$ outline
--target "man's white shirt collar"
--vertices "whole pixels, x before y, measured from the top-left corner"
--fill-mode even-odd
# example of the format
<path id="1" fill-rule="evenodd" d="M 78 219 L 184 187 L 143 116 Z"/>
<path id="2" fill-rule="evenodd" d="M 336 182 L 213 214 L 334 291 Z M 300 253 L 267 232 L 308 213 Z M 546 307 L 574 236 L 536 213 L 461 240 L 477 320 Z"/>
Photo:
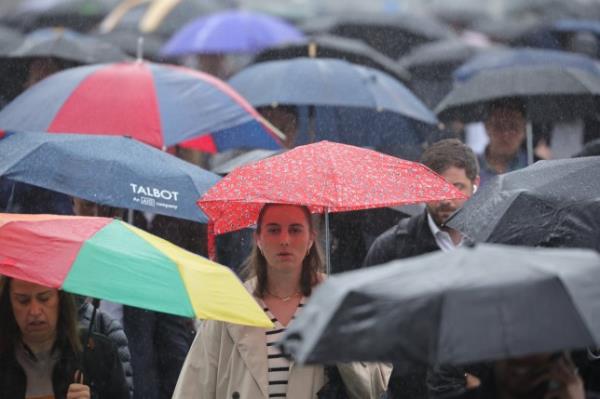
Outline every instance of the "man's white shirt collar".
<path id="1" fill-rule="evenodd" d="M 464 240 L 461 237 L 461 240 L 456 246 L 453 242 L 451 237 L 448 232 L 441 230 L 435 222 L 429 212 L 427 212 L 428 224 L 435 240 L 438 246 L 442 251 L 447 252 L 451 251 L 461 246 Z"/>

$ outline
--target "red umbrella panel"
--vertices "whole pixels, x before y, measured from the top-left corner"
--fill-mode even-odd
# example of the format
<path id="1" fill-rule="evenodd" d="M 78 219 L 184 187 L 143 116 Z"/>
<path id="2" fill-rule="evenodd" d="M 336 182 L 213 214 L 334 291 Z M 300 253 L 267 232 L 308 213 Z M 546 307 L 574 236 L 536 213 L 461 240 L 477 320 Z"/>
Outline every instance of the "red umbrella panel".
<path id="1" fill-rule="evenodd" d="M 210 189 L 198 202 L 213 224 L 214 234 L 221 234 L 254 225 L 262 206 L 267 203 L 295 204 L 308 206 L 312 213 L 337 212 L 414 204 L 447 199 L 460 199 L 466 196 L 443 178 L 422 164 L 401 159 L 371 150 L 344 144 L 323 141 L 317 143 L 301 146 L 281 154 L 235 169 Z"/>
<path id="2" fill-rule="evenodd" d="M 253 107 L 226 83 L 208 74 L 177 66 L 144 62 L 126 62 L 110 64 L 97 64 L 68 69 L 49 76 L 20 95 L 0 112 L 0 128 L 6 130 L 93 134 L 129 136 L 156 147 L 161 148 L 191 141 L 190 146 L 209 152 L 218 152 L 234 148 L 263 148 L 276 150 L 281 148 L 280 133 L 261 117 Z"/>

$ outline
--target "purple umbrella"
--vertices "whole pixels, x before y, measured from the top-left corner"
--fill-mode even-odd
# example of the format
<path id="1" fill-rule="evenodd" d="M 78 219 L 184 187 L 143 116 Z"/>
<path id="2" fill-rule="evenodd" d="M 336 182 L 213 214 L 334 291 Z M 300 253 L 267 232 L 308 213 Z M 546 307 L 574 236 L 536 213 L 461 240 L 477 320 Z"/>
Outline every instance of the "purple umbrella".
<path id="1" fill-rule="evenodd" d="M 229 10 L 202 17 L 190 22 L 177 32 L 173 36 L 161 50 L 161 54 L 165 56 L 177 56 L 189 54 L 245 53 L 254 53 L 266 48 L 286 43 L 299 41 L 304 37 L 298 29 L 281 19 L 257 12 L 238 10 Z"/>

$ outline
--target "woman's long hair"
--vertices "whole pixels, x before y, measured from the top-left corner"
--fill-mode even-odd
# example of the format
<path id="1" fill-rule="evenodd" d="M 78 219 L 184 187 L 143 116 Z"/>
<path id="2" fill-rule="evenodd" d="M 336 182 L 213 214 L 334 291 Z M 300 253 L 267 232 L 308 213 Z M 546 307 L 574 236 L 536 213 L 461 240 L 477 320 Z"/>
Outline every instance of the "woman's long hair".
<path id="1" fill-rule="evenodd" d="M 315 238 L 313 243 L 303 261 L 300 282 L 300 288 L 303 295 L 308 297 L 312 292 L 312 288 L 321 281 L 320 274 L 324 265 L 322 251 L 317 238 L 317 231 L 313 220 L 309 210 L 306 206 L 298 206 L 304 213 L 306 217 L 310 232 Z M 254 295 L 263 299 L 267 289 L 267 261 L 259 249 L 255 240 L 253 244 L 251 253 L 244 263 L 242 270 L 242 276 L 246 279 L 256 277 L 256 285 L 254 291 Z M 264 213 L 270 207 L 284 204 L 265 204 L 259 214 L 257 221 L 256 233 L 258 236 L 261 232 Z"/>
<path id="2" fill-rule="evenodd" d="M 56 330 L 56 340 L 55 347 L 59 348 L 63 351 L 67 351 L 77 354 L 81 353 L 82 347 L 79 337 L 78 328 L 77 313 L 72 295 L 59 289 L 59 306 Z M 10 293 L 10 286 L 13 279 L 5 276 L 0 276 L 0 354 L 4 353 L 8 350 L 12 350 L 21 339 L 21 332 L 16 322 L 11 304 Z"/>

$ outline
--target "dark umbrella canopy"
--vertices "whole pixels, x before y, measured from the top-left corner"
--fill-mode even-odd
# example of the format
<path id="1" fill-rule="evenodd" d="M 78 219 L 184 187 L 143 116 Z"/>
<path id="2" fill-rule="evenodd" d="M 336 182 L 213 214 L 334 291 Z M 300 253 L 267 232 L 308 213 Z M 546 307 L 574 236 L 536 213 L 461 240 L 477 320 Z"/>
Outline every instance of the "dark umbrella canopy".
<path id="1" fill-rule="evenodd" d="M 335 16 L 324 17 L 311 20 L 302 27 L 310 33 L 325 32 L 336 35 L 363 40 L 374 48 L 392 58 L 396 59 L 407 52 L 411 47 L 432 41 L 448 38 L 454 35 L 450 28 L 430 16 L 411 14 L 344 14 Z"/>
<path id="2" fill-rule="evenodd" d="M 254 63 L 300 57 L 327 58 L 334 58 L 369 67 L 381 70 L 391 75 L 404 82 L 410 81 L 410 74 L 392 59 L 379 52 L 361 40 L 348 38 L 340 36 L 322 34 L 306 38 L 299 43 L 288 44 L 271 48 L 259 53 L 253 60 Z"/>
<path id="3" fill-rule="evenodd" d="M 109 43 L 98 39 L 81 34 L 71 30 L 59 28 L 47 28 L 34 31 L 25 36 L 21 44 L 17 47 L 3 55 L 12 60 L 22 60 L 27 63 L 31 58 L 54 58 L 59 60 L 71 62 L 75 64 L 87 64 L 123 61 L 129 58 L 120 48 Z"/>
<path id="4" fill-rule="evenodd" d="M 413 74 L 420 76 L 432 76 L 451 77 L 454 70 L 459 67 L 471 58 L 481 52 L 492 49 L 498 50 L 500 47 L 492 47 L 478 46 L 457 38 L 447 39 L 423 44 L 414 48 L 407 54 L 399 59 L 399 63 L 406 68 Z"/>
<path id="5" fill-rule="evenodd" d="M 399 60 L 399 65 L 407 69 L 411 75 L 410 86 L 419 97 L 428 105 L 434 107 L 451 91 L 453 83 L 453 72 L 461 65 L 480 52 L 491 51 L 496 47 L 490 47 L 476 46 L 458 38 L 452 38 L 423 44 L 414 48 Z"/>
<path id="6" fill-rule="evenodd" d="M 157 35 L 150 33 L 144 34 L 126 30 L 115 30 L 107 33 L 97 33 L 92 36 L 107 43 L 108 42 L 118 47 L 124 52 L 130 56 L 135 57 L 139 55 L 145 60 L 160 61 L 164 59 L 160 54 L 160 50 L 163 45 L 164 39 Z M 140 44 L 140 39 L 142 40 Z"/>
<path id="7" fill-rule="evenodd" d="M 18 31 L 7 26 L 0 25 L 0 53 L 8 52 L 18 47 L 23 39 L 23 35 Z"/>
<path id="8" fill-rule="evenodd" d="M 591 59 L 581 55 L 557 51 L 533 49 L 512 49 L 489 52 L 475 57 L 455 71 L 455 86 L 437 107 L 436 111 L 441 119 L 458 119 L 466 122 L 484 120 L 486 103 L 505 98 L 520 98 L 526 101 L 528 116 L 532 121 L 547 121 L 568 120 L 596 113 L 596 103 L 600 90 L 600 66 Z"/>
<path id="9" fill-rule="evenodd" d="M 121 137 L 71 134 L 12 133 L 0 140 L 0 175 L 12 180 L 34 185 L 109 206 L 140 210 L 205 223 L 207 219 L 203 212 L 195 205 L 195 200 L 202 195 L 219 180 L 218 176 L 164 152 L 132 139 Z"/>
<path id="10" fill-rule="evenodd" d="M 460 364 L 600 345 L 600 257 L 595 251 L 558 249 L 530 249 L 483 244 L 472 248 L 461 248 L 449 253 L 438 252 L 363 270 L 331 276 L 316 290 L 308 304 L 288 328 L 282 343 L 284 350 L 300 363 L 326 363 L 356 361 L 393 361 L 401 367 L 409 368 L 418 365 Z"/>
<path id="11" fill-rule="evenodd" d="M 598 171 L 600 167 L 600 156 L 547 161 L 540 161 L 526 168 L 495 177 L 472 197 L 447 223 L 451 227 L 459 230 L 474 240 L 480 242 L 491 242 L 533 246 L 541 245 L 550 246 L 586 247 L 600 250 L 600 186 L 598 178 Z"/>
<path id="12" fill-rule="evenodd" d="M 54 1 L 40 0 L 25 0 L 12 12 L 3 18 L 8 23 L 25 31 L 46 27 L 60 26 L 70 28 L 82 32 L 86 32 L 93 28 L 110 10 L 111 4 L 116 2 L 113 0 L 58 0 Z"/>

